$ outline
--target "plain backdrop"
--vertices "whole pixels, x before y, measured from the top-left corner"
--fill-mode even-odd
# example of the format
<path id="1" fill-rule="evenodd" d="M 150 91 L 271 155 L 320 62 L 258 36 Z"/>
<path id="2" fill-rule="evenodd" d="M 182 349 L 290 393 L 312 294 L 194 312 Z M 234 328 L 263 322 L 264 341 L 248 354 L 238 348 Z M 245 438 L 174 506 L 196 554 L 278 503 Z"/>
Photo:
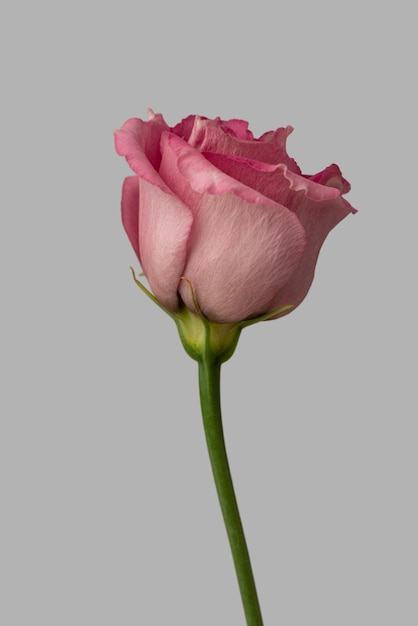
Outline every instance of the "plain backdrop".
<path id="1" fill-rule="evenodd" d="M 337 226 L 324 244 L 312 289 L 302 306 L 284 319 L 247 328 L 233 358 L 223 367 L 223 408 L 226 439 L 266 626 L 414 626 L 418 623 L 417 462 L 416 209 L 416 31 L 411 2 L 233 2 L 92 2 L 4 2 L 1 10 L 1 254 L 0 623 L 5 626 L 243 626 L 244 617 L 205 448 L 198 398 L 196 364 L 183 352 L 174 324 L 135 287 L 128 266 L 140 267 L 120 224 L 120 189 L 129 166 L 114 152 L 112 131 L 130 117 L 145 117 L 149 106 L 173 125 L 190 113 L 247 119 L 256 136 L 287 123 L 295 127 L 287 148 L 305 173 L 315 173 L 335 161 L 353 186 L 348 198 L 360 211 Z"/>

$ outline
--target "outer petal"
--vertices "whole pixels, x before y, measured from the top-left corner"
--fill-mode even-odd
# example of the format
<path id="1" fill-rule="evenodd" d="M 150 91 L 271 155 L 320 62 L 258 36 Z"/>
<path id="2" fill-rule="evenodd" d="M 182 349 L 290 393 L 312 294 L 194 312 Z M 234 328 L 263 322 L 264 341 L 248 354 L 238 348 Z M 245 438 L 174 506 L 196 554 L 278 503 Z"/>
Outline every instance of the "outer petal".
<path id="1" fill-rule="evenodd" d="M 191 281 L 199 306 L 208 318 L 221 323 L 237 321 L 256 316 L 269 310 L 268 306 L 277 292 L 289 279 L 298 267 L 306 245 L 304 229 L 296 216 L 282 206 L 224 174 L 211 165 L 203 156 L 175 135 L 165 134 L 162 140 L 162 153 L 161 174 L 170 186 L 192 209 L 195 215 L 188 246 L 189 250 L 184 275 Z M 180 285 L 180 292 L 188 307 L 193 309 L 193 301 L 189 285 L 184 283 Z"/>
<path id="2" fill-rule="evenodd" d="M 122 189 L 122 199 L 121 203 L 122 221 L 124 227 L 133 248 L 138 258 L 141 262 L 139 246 L 139 179 L 135 176 L 131 176 L 126 178 L 125 178 Z"/>
<path id="3" fill-rule="evenodd" d="M 140 201 L 140 214 L 139 247 L 141 254 L 141 265 L 155 296 L 168 310 L 175 311 L 178 307 L 178 287 L 185 267 L 189 235 L 192 227 L 193 217 L 189 209 L 175 196 L 171 192 L 167 193 L 158 186 L 153 185 L 144 179 L 139 179 Z"/>
<path id="4" fill-rule="evenodd" d="M 279 129 L 272 134 L 272 137 L 280 136 L 281 141 L 266 140 L 242 139 L 232 136 L 229 132 L 225 132 L 221 126 L 216 121 L 204 119 L 196 116 L 193 129 L 188 140 L 189 144 L 202 152 L 213 152 L 233 155 L 272 164 L 282 163 L 286 164 L 295 171 L 300 171 L 295 161 L 288 156 L 285 149 L 285 139 L 292 130 L 291 126 L 286 129 Z"/>
<path id="5" fill-rule="evenodd" d="M 293 304 L 295 308 L 305 297 L 313 280 L 315 267 L 320 249 L 328 233 L 343 219 L 350 213 L 357 212 L 350 204 L 343 199 L 340 190 L 349 189 L 349 183 L 342 178 L 339 168 L 335 164 L 313 177 L 307 178 L 296 174 L 283 165 L 275 166 L 218 154 L 205 154 L 208 160 L 223 171 L 250 185 L 255 189 L 287 207 L 295 214 L 303 225 L 307 235 L 307 246 L 300 265 L 284 287 L 277 291 L 269 306 L 271 311 L 287 304 Z M 312 179 L 326 182 L 332 186 L 321 184 Z"/>
<path id="6" fill-rule="evenodd" d="M 140 119 L 134 118 L 127 121 L 120 130 L 115 132 L 115 146 L 118 154 L 125 157 L 132 170 L 142 178 L 164 189 L 165 187 L 158 174 L 158 169 L 161 161 L 160 146 L 161 133 L 169 128 L 163 119 L 161 115 L 154 115 L 149 121 L 145 122 Z"/>
<path id="7" fill-rule="evenodd" d="M 357 212 L 341 195 L 350 188 L 349 183 L 343 178 L 339 169 L 335 164 L 312 178 L 325 181 L 328 186 L 310 183 L 306 189 L 301 188 L 289 198 L 288 206 L 298 217 L 304 226 L 308 237 L 308 244 L 301 263 L 296 272 L 278 295 L 274 302 L 274 309 L 281 307 L 287 301 L 297 306 L 301 303 L 307 294 L 312 283 L 318 256 L 323 243 L 331 230 L 341 221 L 351 213 L 353 214 Z M 321 187 L 324 194 L 322 198 L 310 195 L 308 190 L 314 188 Z M 325 190 L 331 190 L 339 192 L 334 198 L 325 198 Z"/>
<path id="8" fill-rule="evenodd" d="M 115 135 L 116 150 L 119 154 L 125 156 L 129 164 L 138 176 L 136 187 L 132 177 L 128 179 L 123 192 L 122 214 L 124 225 L 133 246 L 140 260 L 144 272 L 155 295 L 165 307 L 174 312 L 178 307 L 178 287 L 186 261 L 187 243 L 193 219 L 191 212 L 173 193 L 164 182 L 157 171 L 161 159 L 160 150 L 160 135 L 168 128 L 161 115 L 154 115 L 151 110 L 149 122 L 144 122 L 139 119 L 129 119 Z"/>
<path id="9" fill-rule="evenodd" d="M 305 246 L 305 235 L 303 229 L 283 207 L 262 204 L 254 205 L 241 200 L 232 192 L 219 196 L 204 194 L 200 211 L 191 234 L 190 249 L 184 274 L 191 282 L 201 309 L 209 319 L 219 322 L 233 322 L 254 317 L 271 310 L 270 303 L 277 292 L 289 279 L 297 269 Z M 181 285 L 181 294 L 187 305 L 193 309 L 193 302 L 187 285 Z"/>
<path id="10" fill-rule="evenodd" d="M 320 250 L 329 232 L 343 219 L 349 214 L 357 212 L 347 201 L 340 196 L 333 200 L 319 202 L 315 203 L 307 198 L 299 203 L 298 207 L 294 207 L 294 211 L 304 226 L 308 237 L 307 247 L 301 263 L 286 285 L 279 291 L 272 303 L 271 310 L 277 309 L 286 304 L 293 304 L 295 308 L 303 301 L 309 290 L 313 280 L 317 261 Z"/>

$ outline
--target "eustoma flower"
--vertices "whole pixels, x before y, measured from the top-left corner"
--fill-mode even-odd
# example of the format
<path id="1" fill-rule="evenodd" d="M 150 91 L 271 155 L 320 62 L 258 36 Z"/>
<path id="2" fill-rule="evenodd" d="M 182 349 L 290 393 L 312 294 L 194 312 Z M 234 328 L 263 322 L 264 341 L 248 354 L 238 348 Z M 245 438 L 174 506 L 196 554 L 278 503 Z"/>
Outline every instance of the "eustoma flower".
<path id="1" fill-rule="evenodd" d="M 303 301 L 311 285 L 320 248 L 331 229 L 355 210 L 343 197 L 351 188 L 335 163 L 314 175 L 303 175 L 295 160 L 287 154 L 286 141 L 292 130 L 290 126 L 267 132 L 258 138 L 254 137 L 245 121 L 234 119 L 226 121 L 191 115 L 172 128 L 168 126 L 162 116 L 151 111 L 148 120 L 129 119 L 115 135 L 116 151 L 125 157 L 134 174 L 124 180 L 122 195 L 122 221 L 151 290 L 138 281 L 138 285 L 175 320 L 186 351 L 198 361 L 202 412 L 213 471 L 233 555 L 248 625 L 260 626 L 262 621 L 244 537 L 231 481 L 223 439 L 220 411 L 219 387 L 220 365 L 233 353 L 242 328 L 259 320 L 273 319 L 289 313 Z"/>
<path id="2" fill-rule="evenodd" d="M 190 310 L 196 310 L 189 284 L 181 279 L 182 275 L 189 280 L 202 313 L 207 319 L 220 323 L 236 322 L 256 317 L 290 304 L 295 308 L 305 297 L 312 282 L 319 250 L 330 230 L 354 210 L 343 197 L 350 187 L 335 164 L 312 176 L 303 175 L 297 164 L 286 152 L 286 140 L 293 128 L 280 128 L 255 139 L 246 122 L 239 120 L 211 120 L 197 116 L 189 116 L 173 128 L 168 127 L 162 116 L 151 113 L 149 120 L 129 119 L 115 135 L 117 152 L 126 158 L 135 175 L 125 179 L 122 197 L 122 217 L 124 226 L 154 295 L 170 311 L 175 312 L 183 302 Z"/>

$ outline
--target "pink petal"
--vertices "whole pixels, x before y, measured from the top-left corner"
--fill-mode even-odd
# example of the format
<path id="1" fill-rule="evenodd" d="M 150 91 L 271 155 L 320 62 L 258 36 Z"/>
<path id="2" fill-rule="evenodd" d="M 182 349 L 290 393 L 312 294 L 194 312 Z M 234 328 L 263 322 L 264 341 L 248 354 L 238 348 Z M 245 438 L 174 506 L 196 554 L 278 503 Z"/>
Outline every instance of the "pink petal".
<path id="1" fill-rule="evenodd" d="M 339 189 L 342 194 L 349 192 L 351 187 L 349 182 L 345 179 L 342 176 L 341 170 L 339 168 L 336 164 L 332 164 L 322 171 L 314 175 L 307 177 L 314 182 L 331 187 L 336 187 L 334 188 Z"/>
<path id="2" fill-rule="evenodd" d="M 313 200 L 306 195 L 303 197 L 304 192 L 298 192 L 290 203 L 290 207 L 305 227 L 308 239 L 306 250 L 299 267 L 289 281 L 277 295 L 272 304 L 272 309 L 276 309 L 286 304 L 293 304 L 295 308 L 302 302 L 308 292 L 314 277 L 315 268 L 320 250 L 329 232 L 341 221 L 351 213 L 358 212 L 340 195 L 333 199 L 318 201 Z"/>
<path id="3" fill-rule="evenodd" d="M 306 244 L 304 230 L 296 216 L 284 207 L 219 171 L 199 153 L 178 137 L 166 132 L 161 141 L 162 154 L 161 175 L 170 187 L 194 212 L 194 221 L 188 244 L 187 263 L 183 273 L 191 282 L 200 307 L 209 319 L 219 322 L 233 322 L 256 316 L 269 310 L 267 306 L 278 291 L 289 279 L 299 265 Z M 193 309 L 193 299 L 189 285 L 184 282 L 180 284 L 181 296 L 189 308 Z M 141 254 L 144 254 L 141 241 Z"/>
<path id="4" fill-rule="evenodd" d="M 291 128 L 275 131 L 281 138 L 281 143 L 270 138 L 267 140 L 245 140 L 232 136 L 229 132 L 225 132 L 219 124 L 212 120 L 207 120 L 196 116 L 194 126 L 188 141 L 190 145 L 202 152 L 213 152 L 234 155 L 271 164 L 284 163 L 294 168 L 298 169 L 296 163 L 287 154 L 282 140 L 291 132 Z"/>
<path id="5" fill-rule="evenodd" d="M 140 216 L 139 247 L 141 251 L 141 265 L 156 298 L 170 311 L 176 311 L 178 307 L 178 287 L 185 267 L 189 235 L 192 227 L 193 217 L 189 209 L 175 196 L 171 192 L 167 193 L 158 186 L 153 185 L 144 179 L 139 179 L 140 199 Z"/>
<path id="6" fill-rule="evenodd" d="M 196 116 L 194 115 L 190 115 L 185 118 L 179 123 L 171 129 L 172 132 L 187 141 L 188 140 L 193 129 L 194 124 Z"/>
<path id="7" fill-rule="evenodd" d="M 161 135 L 168 128 L 161 115 L 156 115 L 150 110 L 148 123 L 138 119 L 129 119 L 115 135 L 116 150 L 120 155 L 125 156 L 129 164 L 139 178 L 139 197 L 135 196 L 134 182 L 128 178 L 123 195 L 123 204 L 122 208 L 124 224 L 131 242 L 141 261 L 142 268 L 155 295 L 165 307 L 174 312 L 178 307 L 178 287 L 186 260 L 187 242 L 193 219 L 191 212 L 170 190 L 157 172 L 161 158 L 159 146 Z M 134 233 L 138 231 L 138 239 Z"/>
<path id="8" fill-rule="evenodd" d="M 137 176 L 131 176 L 126 178 L 125 178 L 122 189 L 122 199 L 121 203 L 122 217 L 122 222 L 132 246 L 139 260 L 140 260 L 139 239 L 139 182 Z"/>
<path id="9" fill-rule="evenodd" d="M 253 134 L 248 127 L 249 125 L 247 121 L 236 119 L 229 120 L 220 122 L 220 127 L 227 132 L 241 140 L 254 140 Z"/>
<path id="10" fill-rule="evenodd" d="M 270 143 L 276 146 L 281 150 L 286 150 L 286 145 L 288 136 L 292 133 L 294 129 L 292 126 L 288 125 L 287 127 L 282 127 L 275 130 L 265 132 L 264 134 L 260 136 L 259 141 Z"/>
<path id="11" fill-rule="evenodd" d="M 159 186 L 167 191 L 163 182 L 158 174 L 158 170 L 161 158 L 160 149 L 160 140 L 162 132 L 169 128 L 161 115 L 153 115 L 148 123 L 136 118 L 129 119 L 120 130 L 115 132 L 115 146 L 118 154 L 125 157 L 132 170 L 143 179 L 148 180 L 151 184 Z"/>
<path id="12" fill-rule="evenodd" d="M 179 137 L 170 133 L 163 133 L 161 140 L 162 159 L 160 169 L 160 174 L 164 181 L 183 201 L 194 212 L 198 211 L 201 201 L 201 194 L 206 193 L 218 195 L 232 191 L 240 198 L 250 203 L 262 202 L 274 205 L 265 196 L 223 172 L 212 164 L 200 153 Z"/>
<path id="13" fill-rule="evenodd" d="M 331 166 L 314 177 L 306 178 L 291 171 L 283 165 L 275 166 L 219 154 L 204 153 L 208 160 L 224 172 L 249 185 L 256 190 L 288 208 L 296 215 L 305 228 L 307 239 L 307 246 L 300 265 L 287 284 L 277 292 L 270 305 L 270 311 L 290 303 L 295 307 L 302 302 L 308 291 L 312 282 L 319 251 L 328 233 L 343 219 L 350 213 L 357 212 L 351 205 L 342 198 L 340 189 L 346 189 L 349 184 L 343 179 L 338 166 Z M 332 187 L 312 181 L 313 178 L 327 182 L 334 182 Z"/>
<path id="14" fill-rule="evenodd" d="M 310 198 L 317 200 L 331 199 L 341 195 L 337 189 L 319 184 L 293 172 L 283 164 L 273 165 L 239 157 L 222 154 L 204 152 L 203 156 L 219 170 L 275 201 L 289 208 L 289 201 L 293 196 L 295 191 L 302 191 Z"/>
<path id="15" fill-rule="evenodd" d="M 339 197 L 335 200 L 321 202 L 314 206 L 308 200 L 295 211 L 306 230 L 308 238 L 306 250 L 301 263 L 286 285 L 278 292 L 271 305 L 271 310 L 275 310 L 287 304 L 292 304 L 295 308 L 305 299 L 313 280 L 318 256 L 323 243 L 330 231 L 343 219 L 350 213 L 356 212 L 343 198 Z"/>
<path id="16" fill-rule="evenodd" d="M 304 229 L 294 215 L 279 205 L 273 206 L 269 203 L 249 203 L 236 196 L 232 191 L 222 195 L 203 194 L 201 206 L 193 227 L 189 243 L 189 252 L 184 275 L 191 281 L 201 310 L 210 319 L 221 323 L 232 322 L 254 317 L 270 310 L 270 303 L 275 295 L 294 273 L 300 263 L 306 243 Z M 180 285 L 180 293 L 188 306 L 193 309 L 193 303 L 188 285 Z"/>

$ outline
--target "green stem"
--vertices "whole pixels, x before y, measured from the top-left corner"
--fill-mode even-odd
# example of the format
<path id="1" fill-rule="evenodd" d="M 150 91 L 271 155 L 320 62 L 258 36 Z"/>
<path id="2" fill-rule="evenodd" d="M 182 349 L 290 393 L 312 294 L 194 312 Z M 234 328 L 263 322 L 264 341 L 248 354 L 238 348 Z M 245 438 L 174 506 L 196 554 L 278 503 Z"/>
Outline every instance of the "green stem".
<path id="1" fill-rule="evenodd" d="M 263 626 L 262 618 L 249 556 L 233 485 L 225 446 L 221 416 L 220 393 L 220 376 L 221 362 L 206 352 L 199 361 L 199 379 L 201 406 L 206 439 L 215 483 L 232 553 L 242 600 L 247 626 Z"/>

